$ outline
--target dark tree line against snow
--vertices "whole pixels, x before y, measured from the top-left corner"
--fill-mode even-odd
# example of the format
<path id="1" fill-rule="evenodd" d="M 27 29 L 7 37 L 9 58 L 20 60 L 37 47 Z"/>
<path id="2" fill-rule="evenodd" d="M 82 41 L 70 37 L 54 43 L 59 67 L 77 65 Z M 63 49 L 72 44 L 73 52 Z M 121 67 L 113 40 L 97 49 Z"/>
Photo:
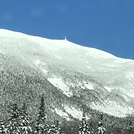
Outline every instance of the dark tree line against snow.
<path id="1" fill-rule="evenodd" d="M 84 111 L 83 114 L 81 122 L 75 122 L 69 126 L 69 125 L 63 127 L 59 122 L 57 119 L 52 125 L 48 125 L 46 121 L 45 105 L 44 101 L 44 97 L 42 96 L 40 100 L 40 105 L 38 109 L 38 113 L 36 121 L 32 122 L 27 112 L 27 107 L 25 103 L 23 105 L 20 109 L 17 104 L 13 104 L 10 109 L 10 116 L 8 119 L 1 121 L 0 122 L 0 134 L 134 134 L 134 131 L 132 125 L 132 121 L 130 120 L 126 129 L 115 127 L 112 129 L 106 127 L 102 112 L 99 116 L 98 123 L 95 123 L 94 120 L 90 119 L 90 122 L 87 121 L 86 116 Z M 78 125 L 79 123 L 79 127 Z"/>

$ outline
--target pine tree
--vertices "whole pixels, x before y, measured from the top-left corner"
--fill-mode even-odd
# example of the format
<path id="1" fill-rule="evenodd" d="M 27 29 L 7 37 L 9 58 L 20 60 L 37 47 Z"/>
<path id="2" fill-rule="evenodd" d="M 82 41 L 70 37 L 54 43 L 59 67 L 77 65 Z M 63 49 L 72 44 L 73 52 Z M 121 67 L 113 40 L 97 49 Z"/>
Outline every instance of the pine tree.
<path id="1" fill-rule="evenodd" d="M 17 106 L 17 104 L 14 104 L 11 110 L 11 114 L 12 114 L 10 119 L 8 120 L 7 131 L 6 133 L 13 134 L 20 134 L 21 132 L 20 128 L 19 127 L 19 110 Z"/>
<path id="2" fill-rule="evenodd" d="M 102 122 L 103 118 L 103 114 L 101 112 L 100 121 L 98 123 L 98 130 L 97 134 L 104 134 L 105 133 L 105 129 L 103 125 L 103 120 Z"/>
<path id="3" fill-rule="evenodd" d="M 88 124 L 87 126 L 86 117 L 84 113 L 83 114 L 82 121 L 81 122 L 81 126 L 79 128 L 79 134 L 90 134 Z"/>
<path id="4" fill-rule="evenodd" d="M 93 124 L 92 117 L 90 123 L 90 129 L 89 127 L 90 133 L 90 134 L 94 134 Z"/>
<path id="5" fill-rule="evenodd" d="M 55 124 L 51 126 L 52 127 L 48 130 L 48 134 L 60 134 L 61 133 L 60 130 L 59 125 L 59 121 L 57 120 Z"/>
<path id="6" fill-rule="evenodd" d="M 56 123 L 55 128 L 56 126 L 56 134 L 60 134 L 61 128 L 59 126 L 59 121 L 57 119 Z"/>
<path id="7" fill-rule="evenodd" d="M 46 128 L 48 128 L 45 121 L 46 120 L 45 113 L 45 109 L 44 98 L 42 95 L 41 100 L 39 110 L 38 118 L 36 124 L 35 128 L 36 127 L 35 133 L 38 134 L 47 134 L 48 129 Z"/>
<path id="8" fill-rule="evenodd" d="M 132 122 L 130 119 L 129 122 L 127 129 L 127 133 L 130 134 L 134 133 L 133 129 Z"/>
<path id="9" fill-rule="evenodd" d="M 32 129 L 29 124 L 29 119 L 26 106 L 25 103 L 24 103 L 22 108 L 20 112 L 19 121 L 19 125 L 21 132 L 21 134 L 31 134 L 32 133 Z"/>
<path id="10" fill-rule="evenodd" d="M 5 134 L 6 133 L 6 129 L 4 121 L 0 121 L 0 134 Z"/>

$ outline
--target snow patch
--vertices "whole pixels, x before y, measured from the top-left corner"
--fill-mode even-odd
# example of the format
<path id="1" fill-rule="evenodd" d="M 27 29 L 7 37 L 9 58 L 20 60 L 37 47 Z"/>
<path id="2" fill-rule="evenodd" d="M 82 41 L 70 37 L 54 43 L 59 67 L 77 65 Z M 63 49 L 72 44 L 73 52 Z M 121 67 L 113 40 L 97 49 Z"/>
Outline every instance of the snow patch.
<path id="1" fill-rule="evenodd" d="M 83 81 L 84 85 L 87 89 L 93 90 L 94 89 L 94 85 L 91 83 Z"/>
<path id="2" fill-rule="evenodd" d="M 93 90 L 94 89 L 94 85 L 91 83 L 84 81 L 82 83 L 80 82 L 76 85 L 78 85 L 83 89 L 88 88 L 86 89 Z"/>
<path id="3" fill-rule="evenodd" d="M 93 103 L 95 102 L 91 103 L 91 108 L 92 108 L 101 112 L 108 113 L 106 114 L 112 115 L 118 117 L 124 117 L 129 113 L 130 115 L 133 111 L 133 108 L 125 105 L 121 105 L 114 101 L 109 101 L 111 100 L 106 101 L 106 104 L 102 105 L 104 104 L 97 103 Z"/>
<path id="4" fill-rule="evenodd" d="M 83 112 L 71 106 L 70 107 L 68 106 L 64 106 L 65 111 L 69 114 L 73 116 L 75 118 L 81 120 L 82 118 Z M 87 120 L 88 119 L 90 118 L 86 116 Z"/>
<path id="5" fill-rule="evenodd" d="M 70 88 L 63 82 L 62 78 L 58 78 L 54 76 L 54 78 L 48 78 L 48 81 L 54 85 L 56 87 L 62 90 L 63 93 L 69 97 L 70 97 L 74 94 L 70 91 Z"/>
<path id="6" fill-rule="evenodd" d="M 129 97 L 134 98 L 134 90 L 128 90 L 124 89 L 126 88 L 120 88 L 122 87 L 119 88 L 121 92 Z M 134 89 L 133 88 L 131 84 L 127 84 L 130 86 L 128 87 L 132 87 L 132 89 Z M 121 95 L 122 95 L 122 94 L 121 93 Z"/>
<path id="7" fill-rule="evenodd" d="M 121 96 L 128 102 L 130 101 L 130 100 L 127 95 L 125 95 L 125 94 Z"/>
<path id="8" fill-rule="evenodd" d="M 86 67 L 91 70 L 92 68 L 89 66 Z"/>
<path id="9" fill-rule="evenodd" d="M 132 72 L 130 72 L 126 74 L 126 78 L 129 80 L 133 80 L 134 78 L 134 72 L 130 71 Z"/>
<path id="10" fill-rule="evenodd" d="M 36 66 L 39 66 L 40 64 L 45 65 L 45 63 L 39 60 L 35 60 L 34 62 Z"/>
<path id="11" fill-rule="evenodd" d="M 68 120 L 69 122 L 70 119 L 67 113 L 63 112 L 63 111 L 56 108 L 55 107 L 55 112 L 60 116 Z"/>
<path id="12" fill-rule="evenodd" d="M 41 69 L 45 75 L 46 74 L 49 72 L 45 69 Z"/>
<path id="13" fill-rule="evenodd" d="M 42 70 L 42 71 L 45 75 L 49 72 L 48 71 L 45 67 L 47 65 L 43 62 L 39 60 L 35 60 L 34 62 L 37 67 L 41 70 Z"/>
<path id="14" fill-rule="evenodd" d="M 105 86 L 103 87 L 109 92 L 111 92 L 113 90 L 109 87 Z"/>
<path id="15" fill-rule="evenodd" d="M 56 55 L 55 57 L 61 60 L 62 58 L 60 56 Z"/>

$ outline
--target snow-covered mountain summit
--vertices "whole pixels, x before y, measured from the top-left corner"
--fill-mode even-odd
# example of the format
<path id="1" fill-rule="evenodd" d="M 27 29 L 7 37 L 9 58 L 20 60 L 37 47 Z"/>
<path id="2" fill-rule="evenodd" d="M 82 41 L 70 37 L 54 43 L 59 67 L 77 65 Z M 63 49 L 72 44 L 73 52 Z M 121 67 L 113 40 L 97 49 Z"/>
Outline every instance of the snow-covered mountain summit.
<path id="1" fill-rule="evenodd" d="M 1 106 L 4 100 L 5 104 L 8 101 L 5 99 L 9 98 L 13 101 L 14 94 L 17 101 L 18 99 L 17 93 L 22 91 L 23 92 L 18 94 L 23 98 L 22 94 L 26 97 L 28 94 L 35 97 L 36 102 L 36 94 L 40 94 L 42 93 L 46 94 L 46 103 L 49 103 L 48 109 L 52 112 L 56 113 L 60 116 L 64 116 L 68 121 L 71 117 L 76 118 L 80 118 L 80 113 L 82 116 L 83 107 L 88 108 L 94 109 L 111 115 L 124 117 L 128 114 L 132 114 L 134 107 L 133 108 L 134 100 L 134 85 L 133 81 L 134 77 L 134 61 L 132 60 L 119 58 L 113 55 L 103 51 L 93 48 L 84 47 L 68 41 L 69 40 L 54 40 L 38 37 L 28 35 L 17 32 L 10 31 L 8 30 L 0 29 L 0 65 L 1 78 L 0 82 L 1 86 L 1 100 L 3 99 L 2 95 L 6 98 L 1 102 Z M 55 97 L 58 101 L 51 103 L 51 102 Z M 3 95 L 9 91 L 12 93 L 10 94 Z M 2 79 L 5 79 L 4 83 Z M 53 98 L 52 100 L 49 98 Z"/>

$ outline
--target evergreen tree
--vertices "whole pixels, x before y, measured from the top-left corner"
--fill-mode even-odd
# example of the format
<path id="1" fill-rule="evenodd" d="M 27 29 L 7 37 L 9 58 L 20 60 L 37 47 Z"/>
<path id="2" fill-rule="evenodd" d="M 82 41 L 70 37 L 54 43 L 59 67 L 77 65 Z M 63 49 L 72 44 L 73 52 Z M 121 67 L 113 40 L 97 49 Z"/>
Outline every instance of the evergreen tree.
<path id="1" fill-rule="evenodd" d="M 89 131 L 90 129 L 90 134 L 94 134 L 93 123 L 93 122 L 91 117 L 90 124 Z"/>
<path id="2" fill-rule="evenodd" d="M 103 120 L 102 122 L 103 118 L 103 114 L 101 112 L 100 121 L 98 123 L 98 129 L 97 134 L 104 134 L 105 133 L 105 129 L 103 125 Z"/>
<path id="3" fill-rule="evenodd" d="M 49 130 L 48 129 L 48 134 L 60 134 L 61 133 L 60 130 L 59 125 L 59 121 L 57 120 L 55 124 L 54 122 L 54 126 L 53 124 Z"/>
<path id="4" fill-rule="evenodd" d="M 5 121 L 0 121 L 0 134 L 5 134 L 6 132 L 6 128 L 4 122 Z"/>
<path id="5" fill-rule="evenodd" d="M 90 134 L 88 125 L 87 124 L 85 114 L 83 113 L 82 121 L 81 122 L 81 126 L 79 128 L 79 134 Z"/>
<path id="6" fill-rule="evenodd" d="M 36 127 L 35 133 L 38 134 L 47 134 L 48 129 L 48 125 L 47 127 L 45 120 L 46 119 L 45 114 L 45 109 L 44 98 L 42 95 L 41 100 L 39 110 L 38 118 L 36 124 L 35 129 Z"/>
<path id="7" fill-rule="evenodd" d="M 32 133 L 32 129 L 29 124 L 29 120 L 27 111 L 25 103 L 24 104 L 20 112 L 19 121 L 19 125 L 21 132 L 21 134 L 31 134 Z"/>
<path id="8" fill-rule="evenodd" d="M 14 104 L 11 110 L 11 114 L 12 114 L 10 119 L 8 120 L 7 131 L 6 133 L 13 134 L 21 134 L 21 131 L 19 127 L 19 110 L 17 106 L 17 104 Z"/>
<path id="9" fill-rule="evenodd" d="M 129 134 L 133 134 L 134 133 L 133 129 L 132 122 L 130 119 L 129 122 L 126 133 Z"/>

